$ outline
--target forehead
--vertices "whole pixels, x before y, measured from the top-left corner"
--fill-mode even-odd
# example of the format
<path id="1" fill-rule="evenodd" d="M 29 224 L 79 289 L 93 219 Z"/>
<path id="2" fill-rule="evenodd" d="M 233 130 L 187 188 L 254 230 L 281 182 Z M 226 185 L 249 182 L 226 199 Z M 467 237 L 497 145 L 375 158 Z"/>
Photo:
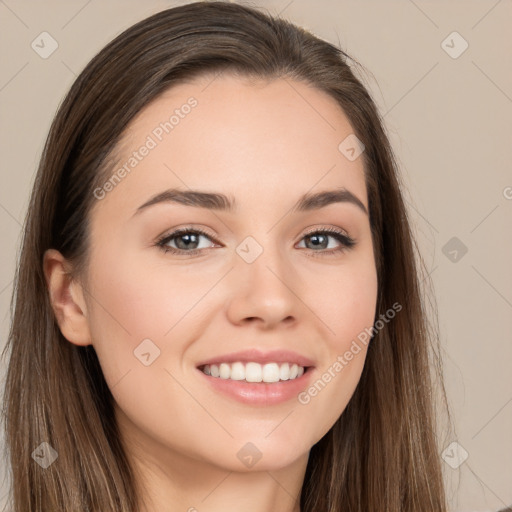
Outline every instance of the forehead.
<path id="1" fill-rule="evenodd" d="M 351 161 L 339 150 L 340 143 L 353 133 L 349 120 L 335 100 L 327 94 L 304 83 L 285 78 L 270 80 L 250 80 L 225 74 L 218 76 L 206 75 L 170 88 L 140 112 L 130 124 L 118 148 L 116 165 L 112 169 L 111 177 L 124 167 L 123 177 L 106 196 L 102 208 L 109 204 L 129 203 L 132 210 L 151 195 L 168 188 L 189 188 L 224 192 L 237 199 L 237 204 L 258 205 L 257 197 L 282 202 L 288 195 L 291 202 L 306 192 L 324 188 L 343 187 L 352 190 L 366 206 L 366 191 L 362 158 Z"/>

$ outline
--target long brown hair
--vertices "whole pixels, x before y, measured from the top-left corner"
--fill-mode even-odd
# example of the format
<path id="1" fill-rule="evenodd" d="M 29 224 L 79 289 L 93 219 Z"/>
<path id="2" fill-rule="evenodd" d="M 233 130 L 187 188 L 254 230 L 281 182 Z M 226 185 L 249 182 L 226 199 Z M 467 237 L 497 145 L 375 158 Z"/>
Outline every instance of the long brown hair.
<path id="1" fill-rule="evenodd" d="M 421 284 L 424 265 L 418 251 L 402 195 L 398 168 L 378 110 L 355 70 L 357 63 L 339 48 L 284 20 L 245 6 L 223 2 L 197 2 L 162 11 L 125 30 L 92 59 L 74 83 L 54 118 L 38 169 L 27 214 L 11 307 L 11 328 L 4 356 L 10 354 L 3 410 L 12 475 L 12 507 L 15 512 L 85 511 L 136 511 L 136 482 L 122 445 L 113 412 L 113 397 L 105 382 L 93 346 L 81 347 L 68 342 L 61 334 L 51 306 L 42 267 L 44 251 L 55 247 L 73 264 L 72 276 L 77 278 L 86 267 L 89 244 L 88 217 L 95 199 L 92 191 L 109 177 L 111 158 L 124 131 L 134 116 L 170 86 L 199 75 L 226 71 L 247 77 L 292 79 L 307 83 L 335 99 L 347 116 L 357 137 L 362 141 L 371 226 L 378 277 L 377 319 L 396 302 L 403 306 L 399 314 L 372 338 L 359 384 L 346 409 L 328 433 L 311 450 L 300 500 L 302 512 L 438 512 L 447 510 L 436 432 L 436 389 L 445 399 L 437 332 L 428 316 Z M 58 452 L 58 459 L 45 470 L 35 463 L 30 454 L 44 441 Z"/>

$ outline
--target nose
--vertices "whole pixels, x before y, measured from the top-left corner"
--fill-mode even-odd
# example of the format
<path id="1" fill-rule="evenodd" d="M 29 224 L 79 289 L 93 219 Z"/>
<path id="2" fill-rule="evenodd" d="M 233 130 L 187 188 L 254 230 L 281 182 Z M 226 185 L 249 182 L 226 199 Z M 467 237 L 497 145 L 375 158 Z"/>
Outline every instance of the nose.
<path id="1" fill-rule="evenodd" d="M 298 280 L 293 275 L 293 269 L 285 262 L 283 257 L 277 249 L 272 250 L 264 249 L 263 253 L 253 262 L 249 263 L 236 255 L 236 268 L 230 275 L 232 292 L 229 299 L 227 310 L 228 317 L 233 324 L 240 325 L 252 323 L 265 330 L 273 328 L 281 324 L 288 326 L 296 322 L 302 303 L 295 289 Z"/>

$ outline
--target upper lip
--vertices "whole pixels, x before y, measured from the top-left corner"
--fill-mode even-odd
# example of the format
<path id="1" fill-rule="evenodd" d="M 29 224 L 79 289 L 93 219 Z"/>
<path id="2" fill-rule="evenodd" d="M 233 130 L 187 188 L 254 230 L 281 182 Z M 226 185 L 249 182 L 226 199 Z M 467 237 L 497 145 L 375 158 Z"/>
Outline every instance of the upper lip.
<path id="1" fill-rule="evenodd" d="M 273 363 L 290 363 L 305 367 L 314 366 L 313 361 L 306 357 L 290 350 L 282 349 L 267 351 L 262 351 L 258 349 L 251 349 L 240 351 L 213 357 L 203 361 L 197 365 L 198 368 L 207 365 L 224 363 L 245 362 L 255 362 L 260 364 Z"/>

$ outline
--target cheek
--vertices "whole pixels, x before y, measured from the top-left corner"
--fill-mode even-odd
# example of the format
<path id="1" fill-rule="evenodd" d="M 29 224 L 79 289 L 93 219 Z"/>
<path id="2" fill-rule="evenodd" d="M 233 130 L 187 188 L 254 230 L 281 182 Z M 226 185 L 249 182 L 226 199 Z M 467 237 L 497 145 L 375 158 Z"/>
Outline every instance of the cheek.
<path id="1" fill-rule="evenodd" d="M 115 384 L 127 371 L 141 366 L 137 358 L 137 351 L 142 342 L 149 339 L 152 343 L 144 342 L 152 354 L 178 352 L 184 348 L 180 344 L 186 343 L 187 336 L 181 336 L 184 327 L 193 327 L 196 312 L 194 306 L 207 291 L 211 284 L 208 279 L 201 280 L 197 279 L 197 274 L 179 269 L 172 275 L 163 266 L 153 265 L 126 256 L 116 261 L 105 252 L 98 257 L 91 267 L 95 269 L 90 280 L 91 285 L 89 322 L 94 346 L 102 366 L 107 382 Z M 158 367 L 163 358 L 159 358 L 150 367 Z M 193 336 L 194 332 L 188 332 Z"/>
<path id="2" fill-rule="evenodd" d="M 205 287 L 197 279 L 187 279 L 184 275 L 165 276 L 165 272 L 159 273 L 157 269 L 149 269 L 142 266 L 136 269 L 118 268 L 114 275 L 110 275 L 109 281 L 95 287 L 105 302 L 105 307 L 111 315 L 102 315 L 106 323 L 111 323 L 113 316 L 135 339 L 152 335 L 159 338 L 163 336 L 191 307 L 198 297 L 198 292 Z"/>
<path id="3" fill-rule="evenodd" d="M 325 351 L 321 367 L 317 367 L 315 378 L 310 385 L 298 398 L 299 403 L 309 411 L 309 416 L 317 418 L 315 433 L 327 431 L 344 411 L 358 384 L 365 362 L 371 330 L 375 317 L 377 298 L 377 274 L 372 260 L 362 260 L 332 275 L 329 285 L 325 287 L 326 281 L 322 279 L 323 289 L 310 299 L 316 306 L 318 314 L 325 328 Z"/>
<path id="4" fill-rule="evenodd" d="M 331 350 L 338 352 L 347 350 L 353 340 L 367 328 L 372 326 L 375 318 L 378 290 L 376 269 L 372 260 L 366 259 L 348 266 L 341 271 L 335 274 L 327 281 L 329 285 L 324 284 L 323 289 L 318 294 L 319 311 L 323 313 L 322 319 L 328 328 L 330 345 Z"/>

